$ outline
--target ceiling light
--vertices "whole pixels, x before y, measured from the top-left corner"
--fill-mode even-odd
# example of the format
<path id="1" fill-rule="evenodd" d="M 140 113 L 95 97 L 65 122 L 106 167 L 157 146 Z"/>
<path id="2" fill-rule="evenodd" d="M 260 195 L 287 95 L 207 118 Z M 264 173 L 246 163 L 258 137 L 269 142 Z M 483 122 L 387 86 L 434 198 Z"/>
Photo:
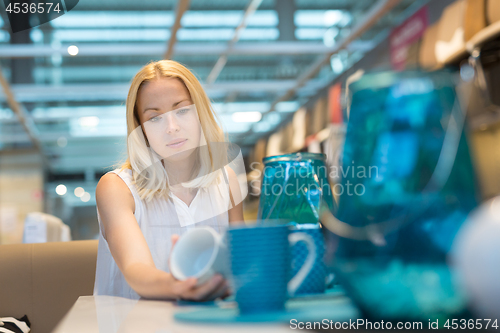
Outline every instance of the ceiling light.
<path id="1" fill-rule="evenodd" d="M 76 56 L 78 54 L 79 50 L 77 46 L 73 45 L 69 46 L 67 50 L 68 52 L 71 56 Z"/>
<path id="2" fill-rule="evenodd" d="M 86 193 L 84 189 L 82 187 L 78 187 L 76 188 L 75 188 L 74 192 L 75 196 L 80 197 L 81 197 Z"/>
<path id="3" fill-rule="evenodd" d="M 61 184 L 57 186 L 55 190 L 57 194 L 61 196 L 65 194 L 66 194 L 67 190 L 66 186 L 62 184 Z"/>
<path id="4" fill-rule="evenodd" d="M 86 202 L 88 202 L 90 199 L 90 194 L 88 192 L 84 192 L 84 194 L 80 197 L 81 201 Z"/>
<path id="5" fill-rule="evenodd" d="M 232 114 L 232 120 L 235 122 L 252 122 L 250 123 L 259 122 L 262 118 L 262 114 L 259 112 L 236 112 Z"/>
<path id="6" fill-rule="evenodd" d="M 338 10 L 326 10 L 324 14 L 324 18 L 323 16 L 325 26 L 332 26 L 338 23 L 344 18 L 344 14 L 342 11 Z"/>
<path id="7" fill-rule="evenodd" d="M 99 119 L 97 116 L 90 116 L 86 117 L 80 117 L 78 121 L 80 126 L 83 127 L 95 127 L 98 125 L 100 120 Z"/>

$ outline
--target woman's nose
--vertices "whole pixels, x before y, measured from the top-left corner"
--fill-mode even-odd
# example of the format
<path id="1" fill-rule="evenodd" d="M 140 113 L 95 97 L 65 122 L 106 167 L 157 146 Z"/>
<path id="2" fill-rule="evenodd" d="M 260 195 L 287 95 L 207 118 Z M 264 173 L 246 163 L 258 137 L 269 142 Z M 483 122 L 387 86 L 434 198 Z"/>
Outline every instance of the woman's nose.
<path id="1" fill-rule="evenodd" d="M 179 131 L 180 129 L 178 122 L 178 121 L 173 113 L 174 112 L 169 112 L 165 115 L 166 117 L 166 130 L 168 134 L 171 134 Z"/>

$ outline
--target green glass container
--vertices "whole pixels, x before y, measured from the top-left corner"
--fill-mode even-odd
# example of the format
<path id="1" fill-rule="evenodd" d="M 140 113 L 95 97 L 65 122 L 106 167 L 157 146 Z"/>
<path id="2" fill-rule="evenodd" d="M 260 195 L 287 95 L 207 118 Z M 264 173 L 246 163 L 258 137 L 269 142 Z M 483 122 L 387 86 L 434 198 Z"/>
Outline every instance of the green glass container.
<path id="1" fill-rule="evenodd" d="M 267 157 L 263 159 L 264 166 L 258 215 L 259 220 L 281 220 L 300 224 L 319 223 L 320 214 L 319 210 L 323 201 L 333 212 L 335 207 L 331 188 L 328 179 L 328 170 L 325 164 L 325 155 L 313 153 L 295 153 L 283 155 Z"/>

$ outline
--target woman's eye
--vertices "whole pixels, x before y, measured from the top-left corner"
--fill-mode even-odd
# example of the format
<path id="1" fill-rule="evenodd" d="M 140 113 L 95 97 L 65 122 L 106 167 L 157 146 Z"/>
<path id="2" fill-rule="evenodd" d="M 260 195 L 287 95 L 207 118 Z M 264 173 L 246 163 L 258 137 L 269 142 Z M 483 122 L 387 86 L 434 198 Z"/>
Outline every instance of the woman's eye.
<path id="1" fill-rule="evenodd" d="M 156 116 L 152 118 L 148 121 L 155 122 L 159 120 L 159 116 Z"/>
<path id="2" fill-rule="evenodd" d="M 177 114 L 184 114 L 188 112 L 190 110 L 188 109 L 182 109 L 178 111 L 177 110 Z"/>

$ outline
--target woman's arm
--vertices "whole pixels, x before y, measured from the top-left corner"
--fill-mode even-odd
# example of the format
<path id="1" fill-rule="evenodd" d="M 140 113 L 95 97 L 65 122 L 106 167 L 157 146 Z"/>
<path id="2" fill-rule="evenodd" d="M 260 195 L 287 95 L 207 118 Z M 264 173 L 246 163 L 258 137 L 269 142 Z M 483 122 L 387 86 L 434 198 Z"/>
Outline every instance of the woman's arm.
<path id="1" fill-rule="evenodd" d="M 229 186 L 231 201 L 231 207 L 228 212 L 229 222 L 230 223 L 244 222 L 243 211 L 243 199 L 241 190 L 240 185 L 238 181 L 236 173 L 229 167 L 225 167 L 228 174 L 229 182 Z"/>
<path id="2" fill-rule="evenodd" d="M 201 286 L 195 288 L 196 282 L 194 278 L 183 281 L 178 281 L 169 273 L 160 270 L 156 268 L 147 243 L 137 222 L 134 215 L 135 205 L 133 197 L 127 186 L 117 174 L 109 173 L 102 177 L 96 188 L 96 199 L 104 234 L 109 246 L 112 256 L 129 284 L 140 296 L 148 298 L 180 298 L 196 300 L 213 299 L 225 294 L 227 287 L 221 277 L 217 276 Z M 178 239 L 173 236 L 173 243 Z"/>

